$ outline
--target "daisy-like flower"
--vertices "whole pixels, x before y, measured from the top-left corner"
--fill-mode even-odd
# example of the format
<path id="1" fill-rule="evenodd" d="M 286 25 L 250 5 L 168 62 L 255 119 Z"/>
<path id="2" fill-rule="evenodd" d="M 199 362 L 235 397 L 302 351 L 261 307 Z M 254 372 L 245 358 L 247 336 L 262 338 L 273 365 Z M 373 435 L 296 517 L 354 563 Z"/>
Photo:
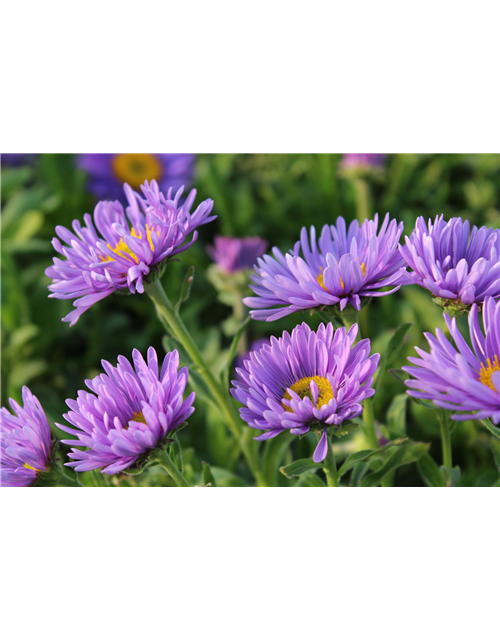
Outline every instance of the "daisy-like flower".
<path id="1" fill-rule="evenodd" d="M 65 464 L 79 472 L 102 468 L 105 474 L 115 474 L 131 466 L 141 455 L 154 449 L 168 434 L 182 425 L 194 411 L 193 402 L 195 395 L 193 391 L 184 401 L 183 396 L 188 378 L 188 368 L 179 369 L 179 356 L 177 350 L 166 354 L 160 371 L 156 351 L 150 346 L 147 355 L 147 364 L 137 349 L 132 352 L 134 367 L 124 356 L 119 356 L 116 368 L 103 360 L 102 365 L 106 373 L 85 382 L 92 393 L 79 391 L 77 400 L 66 400 L 70 411 L 62 417 L 76 428 L 58 424 L 60 429 L 78 438 L 61 441 L 71 446 L 88 448 L 84 450 L 73 448 L 69 456 L 73 461 Z"/>
<path id="2" fill-rule="evenodd" d="M 1 454 L 0 467 L 0 484 L 4 486 L 18 487 L 31 485 L 37 480 L 37 473 L 47 471 L 51 450 L 51 434 L 46 416 L 38 400 L 25 385 L 22 390 L 23 408 L 13 400 L 9 399 L 14 415 L 5 408 L 1 408 L 0 415 Z"/>
<path id="3" fill-rule="evenodd" d="M 214 247 L 208 247 L 207 250 L 210 256 L 221 270 L 227 273 L 231 273 L 246 269 L 251 269 L 266 250 L 268 245 L 267 241 L 259 237 L 251 237 L 239 238 L 215 236 Z"/>
<path id="4" fill-rule="evenodd" d="M 406 276 L 401 269 L 404 265 L 404 260 L 398 251 L 398 242 L 403 230 L 403 222 L 398 225 L 394 219 L 390 223 L 388 213 L 377 235 L 378 215 L 372 220 L 365 220 L 360 227 L 358 221 L 353 221 L 347 229 L 345 220 L 339 216 L 336 225 L 324 226 L 320 238 L 316 240 L 316 229 L 311 227 L 309 240 L 306 228 L 301 231 L 300 241 L 296 243 L 293 251 L 284 255 L 275 246 L 273 250 L 274 258 L 269 255 L 259 259 L 251 288 L 258 297 L 245 297 L 243 301 L 248 307 L 258 310 L 249 312 L 253 319 L 272 321 L 299 310 L 318 307 L 339 305 L 338 310 L 342 312 L 349 303 L 359 311 L 361 307 L 361 299 L 387 295 L 399 289 L 401 285 L 407 283 Z M 387 292 L 381 289 L 391 285 L 397 285 Z M 304 258 L 299 256 L 301 250 Z"/>
<path id="5" fill-rule="evenodd" d="M 81 314 L 98 301 L 117 291 L 127 290 L 131 293 L 144 293 L 144 280 L 148 281 L 148 276 L 158 273 L 165 262 L 192 245 L 197 239 L 197 227 L 213 220 L 217 216 L 210 216 L 214 201 L 208 199 L 201 203 L 194 212 L 190 213 L 197 191 L 192 190 L 184 203 L 180 205 L 182 186 L 173 198 L 170 188 L 166 198 L 160 191 L 156 181 L 142 185 L 143 198 L 127 184 L 123 186 L 129 205 L 125 211 L 120 203 L 104 201 L 97 204 L 93 218 L 88 214 L 84 215 L 84 228 L 77 219 L 73 223 L 74 234 L 63 226 L 56 226 L 56 233 L 67 246 L 62 244 L 58 238 L 53 238 L 53 247 L 66 259 L 54 258 L 54 265 L 44 271 L 53 281 L 49 288 L 51 297 L 62 299 L 76 299 L 72 306 L 77 307 L 62 320 L 75 325 Z M 192 232 L 192 239 L 187 241 Z"/>
<path id="6" fill-rule="evenodd" d="M 347 169 L 356 169 L 361 168 L 363 169 L 375 167 L 377 168 L 383 166 L 385 160 L 386 154 L 368 153 L 349 153 L 344 155 L 341 164 L 342 168 Z"/>
<path id="7" fill-rule="evenodd" d="M 438 407 L 455 411 L 467 412 L 452 415 L 452 419 L 458 421 L 489 418 L 497 425 L 500 421 L 500 301 L 496 302 L 492 297 L 487 297 L 484 302 L 482 315 L 484 328 L 484 335 L 481 330 L 478 317 L 478 304 L 473 304 L 468 316 L 471 343 L 472 349 L 467 344 L 457 327 L 456 320 L 443 315 L 455 345 L 450 342 L 438 328 L 435 336 L 429 333 L 424 334 L 430 346 L 430 353 L 415 347 L 420 358 L 407 358 L 414 365 L 402 368 L 414 377 L 404 382 L 410 389 L 407 394 L 415 397 L 430 400 Z"/>
<path id="8" fill-rule="evenodd" d="M 244 407 L 240 408 L 240 416 L 251 428 L 265 430 L 256 440 L 268 440 L 287 430 L 296 435 L 303 435 L 312 429 L 323 431 L 313 456 L 314 462 L 321 462 L 326 457 L 328 448 L 327 428 L 340 426 L 343 421 L 359 416 L 363 410 L 361 402 L 375 393 L 371 387 L 374 373 L 380 359 L 379 353 L 370 357 L 370 341 L 366 339 L 353 346 L 359 328 L 355 323 L 347 333 L 345 328 L 334 330 L 332 324 L 321 324 L 316 332 L 312 331 L 306 323 L 295 327 L 291 335 L 285 331 L 281 338 L 271 337 L 271 344 L 251 353 L 237 372 L 239 380 L 233 382 L 232 394 Z"/>
<path id="9" fill-rule="evenodd" d="M 101 154 L 82 154 L 77 157 L 77 165 L 89 175 L 89 190 L 98 198 L 107 200 L 122 199 L 123 195 L 122 183 L 128 183 L 133 189 L 137 189 L 146 181 L 156 180 L 161 190 L 166 191 L 171 187 L 174 193 L 183 185 L 188 185 L 192 182 L 196 157 L 194 154 L 149 154 L 141 153 Z"/>
<path id="10" fill-rule="evenodd" d="M 475 302 L 480 304 L 487 296 L 500 297 L 500 230 L 473 227 L 471 233 L 469 221 L 454 217 L 447 223 L 442 215 L 436 217 L 434 223 L 429 219 L 427 226 L 423 217 L 417 219 L 416 226 L 410 237 L 405 237 L 406 245 L 400 247 L 401 254 L 413 271 L 407 274 L 413 282 L 430 291 L 435 297 L 434 301 L 445 309 L 460 311 Z"/>

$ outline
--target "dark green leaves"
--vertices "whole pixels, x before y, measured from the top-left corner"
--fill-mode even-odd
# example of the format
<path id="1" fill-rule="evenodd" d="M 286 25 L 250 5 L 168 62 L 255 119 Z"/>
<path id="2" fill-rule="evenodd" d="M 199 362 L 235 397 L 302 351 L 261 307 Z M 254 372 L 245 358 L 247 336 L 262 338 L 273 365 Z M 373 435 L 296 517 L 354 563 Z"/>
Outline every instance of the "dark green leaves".
<path id="1" fill-rule="evenodd" d="M 295 461 L 289 465 L 280 468 L 280 472 L 288 478 L 297 477 L 304 473 L 315 470 L 323 468 L 322 464 L 315 463 L 310 457 L 306 459 L 302 459 Z"/>
<path id="2" fill-rule="evenodd" d="M 351 420 L 345 420 L 342 424 L 340 429 L 334 429 L 330 431 L 336 438 L 341 438 L 345 436 L 359 428 L 359 423 Z"/>
<path id="3" fill-rule="evenodd" d="M 202 462 L 202 482 L 204 486 L 208 486 L 215 487 L 217 486 L 209 464 L 203 461 Z"/>
<path id="4" fill-rule="evenodd" d="M 383 465 L 378 471 L 372 473 L 365 477 L 361 484 L 364 487 L 373 487 L 379 485 L 382 480 L 390 473 L 401 466 L 415 462 L 428 452 L 431 444 L 423 443 L 414 443 L 398 448 Z"/>
<path id="5" fill-rule="evenodd" d="M 378 449 L 365 450 L 349 455 L 338 471 L 339 478 L 341 477 L 351 469 L 360 463 L 365 461 L 372 457 L 380 454 L 388 449 L 402 444 L 407 441 L 407 437 L 403 439 L 397 439 Z"/>
<path id="6" fill-rule="evenodd" d="M 191 290 L 194 279 L 195 270 L 194 266 L 191 266 L 188 271 L 183 281 L 180 294 L 179 299 L 175 307 L 175 312 L 179 313 L 182 304 L 187 301 L 190 295 Z"/>
<path id="7" fill-rule="evenodd" d="M 380 387 L 381 381 L 386 369 L 390 366 L 397 356 L 401 348 L 409 330 L 413 323 L 404 323 L 398 327 L 389 342 L 387 347 L 381 357 L 379 365 L 373 386 L 376 391 Z"/>
<path id="8" fill-rule="evenodd" d="M 229 388 L 229 377 L 233 361 L 236 355 L 237 350 L 239 342 L 251 318 L 248 316 L 243 323 L 242 323 L 234 336 L 229 352 L 227 361 L 221 373 L 221 382 L 224 384 L 225 388 Z"/>
<path id="9" fill-rule="evenodd" d="M 443 472 L 434 460 L 429 454 L 425 454 L 418 460 L 417 465 L 418 470 L 423 480 L 428 487 L 446 487 L 446 478 Z"/>

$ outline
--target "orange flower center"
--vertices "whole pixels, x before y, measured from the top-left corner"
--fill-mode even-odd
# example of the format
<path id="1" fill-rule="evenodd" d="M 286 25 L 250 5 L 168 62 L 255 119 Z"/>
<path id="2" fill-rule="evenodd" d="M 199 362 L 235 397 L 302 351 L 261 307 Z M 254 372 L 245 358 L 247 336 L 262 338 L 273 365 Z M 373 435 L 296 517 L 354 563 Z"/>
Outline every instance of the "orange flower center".
<path id="1" fill-rule="evenodd" d="M 129 426 L 131 421 L 140 422 L 147 425 L 147 423 L 142 412 L 134 412 L 132 419 L 129 422 L 125 427 L 127 430 Z"/>
<path id="2" fill-rule="evenodd" d="M 318 409 L 329 402 L 334 396 L 333 388 L 330 383 L 326 378 L 319 376 L 314 376 L 310 377 L 304 377 L 289 387 L 293 391 L 302 399 L 306 397 L 310 398 L 314 404 L 314 400 L 310 388 L 310 384 L 313 379 L 318 388 L 318 397 L 316 405 Z M 291 400 L 291 395 L 286 391 L 282 400 Z M 282 406 L 289 412 L 293 412 L 293 410 L 282 402 Z"/>
<path id="3" fill-rule="evenodd" d="M 112 161 L 112 169 L 117 179 L 121 182 L 126 182 L 134 189 L 138 189 L 145 180 L 159 180 L 162 175 L 162 166 L 157 157 L 152 154 L 129 153 L 115 155 Z"/>
<path id="4" fill-rule="evenodd" d="M 493 373 L 500 370 L 500 365 L 499 361 L 498 356 L 494 355 L 493 364 L 488 357 L 487 362 L 488 366 L 486 368 L 483 362 L 481 366 L 479 374 L 479 381 L 495 391 L 500 391 L 500 389 L 496 389 L 493 383 L 492 378 Z"/>

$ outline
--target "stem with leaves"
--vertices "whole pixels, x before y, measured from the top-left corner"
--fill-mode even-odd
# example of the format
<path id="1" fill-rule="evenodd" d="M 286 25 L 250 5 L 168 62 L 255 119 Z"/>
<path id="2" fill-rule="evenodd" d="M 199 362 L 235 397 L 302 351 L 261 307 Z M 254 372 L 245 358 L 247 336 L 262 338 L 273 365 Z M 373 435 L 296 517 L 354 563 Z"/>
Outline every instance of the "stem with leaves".
<path id="1" fill-rule="evenodd" d="M 181 472 L 177 468 L 165 449 L 156 449 L 152 455 L 151 459 L 158 463 L 170 476 L 179 487 L 191 487 L 187 481 Z"/>
<path id="2" fill-rule="evenodd" d="M 336 487 L 340 486 L 339 482 L 337 469 L 334 455 L 333 453 L 332 444 L 329 436 L 328 441 L 328 446 L 327 455 L 324 461 L 324 470 L 326 475 L 328 487 Z"/>
<path id="3" fill-rule="evenodd" d="M 441 430 L 442 449 L 443 461 L 443 465 L 451 469 L 452 469 L 452 452 L 451 445 L 450 422 L 449 413 L 441 409 L 438 413 Z"/>
<path id="4" fill-rule="evenodd" d="M 242 436 L 242 424 L 235 406 L 227 388 L 223 387 L 211 371 L 202 354 L 182 320 L 178 312 L 173 306 L 164 291 L 159 278 L 146 286 L 146 291 L 154 303 L 158 316 L 167 330 L 183 347 L 192 361 L 198 368 L 199 372 L 213 397 L 217 405 L 221 409 L 230 430 L 240 445 L 246 460 L 259 486 L 265 486 L 264 477 L 255 458 L 251 453 L 247 442 Z"/>

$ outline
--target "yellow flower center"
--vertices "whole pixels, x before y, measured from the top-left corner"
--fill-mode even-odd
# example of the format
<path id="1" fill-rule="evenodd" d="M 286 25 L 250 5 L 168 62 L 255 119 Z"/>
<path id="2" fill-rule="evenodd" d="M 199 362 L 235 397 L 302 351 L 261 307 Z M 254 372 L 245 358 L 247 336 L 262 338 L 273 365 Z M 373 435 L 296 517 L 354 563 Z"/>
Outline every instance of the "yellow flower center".
<path id="1" fill-rule="evenodd" d="M 495 355 L 493 362 L 493 364 L 489 358 L 487 360 L 488 365 L 489 366 L 485 367 L 484 363 L 481 363 L 481 367 L 479 375 L 479 381 L 495 391 L 500 391 L 500 389 L 496 389 L 492 381 L 492 377 L 493 373 L 500 370 L 500 365 L 499 361 L 498 356 Z"/>
<path id="2" fill-rule="evenodd" d="M 162 175 L 162 166 L 158 159 L 152 154 L 129 153 L 118 154 L 113 158 L 112 165 L 113 172 L 120 182 L 126 182 L 134 189 L 138 189 L 145 180 L 159 180 Z"/>
<path id="3" fill-rule="evenodd" d="M 110 244 L 106 244 L 109 249 L 119 256 L 131 258 L 135 263 L 139 264 L 139 259 L 130 249 L 122 237 L 117 244 L 113 248 Z M 154 230 L 146 224 L 147 239 L 152 251 L 154 251 L 154 247 L 151 236 Z M 133 227 L 131 231 L 131 236 L 141 239 L 143 234 L 137 232 Z M 106 255 L 105 255 L 100 257 L 101 262 L 111 261 L 114 259 Z M 160 230 L 156 231 L 158 236 L 160 236 Z"/>
<path id="4" fill-rule="evenodd" d="M 24 468 L 32 470 L 36 472 L 41 472 L 44 470 L 37 469 L 33 467 L 27 463 L 24 463 L 23 466 Z"/>
<path id="5" fill-rule="evenodd" d="M 319 376 L 314 376 L 310 377 L 304 377 L 289 387 L 293 391 L 302 399 L 306 397 L 310 398 L 313 403 L 314 401 L 310 388 L 310 384 L 313 379 L 318 388 L 318 397 L 316 405 L 318 409 L 329 402 L 334 396 L 333 388 L 330 383 L 326 378 Z M 287 390 L 283 396 L 283 400 L 292 400 L 290 395 Z M 293 412 L 293 410 L 282 402 L 282 406 L 289 412 Z"/>
<path id="6" fill-rule="evenodd" d="M 134 412 L 132 419 L 129 422 L 125 427 L 127 430 L 129 426 L 131 421 L 140 422 L 147 425 L 147 423 L 142 412 Z"/>
<path id="7" fill-rule="evenodd" d="M 317 279 L 318 284 L 325 290 L 328 291 L 327 287 L 324 285 L 323 276 L 324 270 L 325 269 L 321 268 L 321 272 Z M 364 277 L 366 274 L 366 267 L 364 262 L 360 264 L 363 275 Z M 340 278 L 341 284 L 342 289 L 344 289 L 344 284 L 342 278 Z"/>

